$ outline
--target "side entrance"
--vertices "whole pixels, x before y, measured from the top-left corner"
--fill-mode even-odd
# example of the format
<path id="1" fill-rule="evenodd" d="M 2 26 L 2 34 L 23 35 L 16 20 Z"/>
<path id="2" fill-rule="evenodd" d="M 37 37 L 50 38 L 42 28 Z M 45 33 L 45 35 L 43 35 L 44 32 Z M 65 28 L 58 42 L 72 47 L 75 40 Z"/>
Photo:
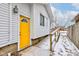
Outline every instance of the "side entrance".
<path id="1" fill-rule="evenodd" d="M 25 16 L 20 15 L 20 35 L 19 48 L 20 50 L 30 46 L 30 18 L 29 18 Z"/>

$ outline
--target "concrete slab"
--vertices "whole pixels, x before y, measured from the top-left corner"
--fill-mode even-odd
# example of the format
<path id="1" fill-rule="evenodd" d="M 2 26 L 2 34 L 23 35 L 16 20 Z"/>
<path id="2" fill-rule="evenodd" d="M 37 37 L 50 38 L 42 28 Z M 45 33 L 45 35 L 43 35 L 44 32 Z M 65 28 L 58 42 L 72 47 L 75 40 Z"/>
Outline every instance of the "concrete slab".
<path id="1" fill-rule="evenodd" d="M 49 56 L 50 55 L 49 46 L 50 48 L 49 44 L 50 44 L 49 40 L 50 42 L 49 37 L 46 37 L 45 39 L 41 41 L 36 45 L 26 49 L 20 52 L 21 55 L 22 53 L 22 56 Z"/>

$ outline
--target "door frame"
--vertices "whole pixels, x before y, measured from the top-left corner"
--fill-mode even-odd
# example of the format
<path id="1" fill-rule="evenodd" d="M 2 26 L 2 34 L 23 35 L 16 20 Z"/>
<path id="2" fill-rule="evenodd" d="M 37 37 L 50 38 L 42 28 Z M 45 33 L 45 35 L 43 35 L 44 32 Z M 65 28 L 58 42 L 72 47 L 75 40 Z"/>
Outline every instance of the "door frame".
<path id="1" fill-rule="evenodd" d="M 18 42 L 17 46 L 18 44 L 18 49 L 17 50 L 19 51 L 23 49 L 20 49 L 19 45 L 20 47 L 20 17 L 21 15 L 26 17 L 30 19 L 30 17 L 23 14 L 18 14 Z M 30 47 L 32 43 L 31 40 L 31 29 L 30 31 Z"/>

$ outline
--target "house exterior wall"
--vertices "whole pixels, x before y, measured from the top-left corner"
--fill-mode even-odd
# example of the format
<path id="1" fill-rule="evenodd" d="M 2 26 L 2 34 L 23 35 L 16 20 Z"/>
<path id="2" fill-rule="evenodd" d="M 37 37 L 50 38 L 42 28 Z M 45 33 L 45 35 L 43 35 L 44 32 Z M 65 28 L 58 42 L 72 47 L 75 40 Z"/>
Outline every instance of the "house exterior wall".
<path id="1" fill-rule="evenodd" d="M 0 47 L 3 47 L 3 46 L 9 45 L 9 44 L 16 43 L 18 42 L 18 39 L 19 39 L 19 18 L 20 18 L 20 15 L 23 15 L 28 17 L 30 17 L 30 14 L 31 12 L 30 12 L 30 5 L 29 4 L 24 4 L 24 3 L 13 3 L 11 4 L 11 3 L 9 4 L 8 3 L 5 3 L 5 4 L 0 4 L 1 9 L 0 10 L 1 12 L 2 12 L 3 15 L 2 16 L 0 15 L 0 20 L 2 18 L 4 21 L 7 21 L 2 23 L 5 23 L 5 24 L 1 24 L 2 22 L 0 21 L 1 23 L 0 24 L 2 25 L 0 27 L 2 26 L 4 26 L 5 28 L 2 29 L 3 31 L 5 33 L 3 34 L 5 37 L 2 39 L 2 41 L 0 40 L 0 42 L 1 44 L 0 44 Z M 13 13 L 13 8 L 15 7 L 16 4 L 18 8 L 18 13 Z M 0 31 L 0 34 L 2 31 Z M 0 36 L 3 35 L 1 34 Z M 5 31 L 7 31 L 6 33 Z M 0 29 L 1 30 L 1 28 Z M 2 9 L 3 9 L 3 10 Z M 2 11 L 1 11 L 2 10 Z M 1 13 L 0 13 L 1 14 Z M 6 36 L 5 36 L 6 35 Z"/>
<path id="2" fill-rule="evenodd" d="M 48 21 L 50 21 L 46 10 L 43 4 L 35 4 L 21 3 L 8 3 L 10 4 L 6 3 L 4 4 L 0 4 L 0 49 L 1 47 L 0 52 L 1 52 L 0 55 L 2 55 L 3 53 L 3 55 L 11 52 L 11 54 L 14 50 L 15 51 L 19 50 L 18 44 L 15 43 L 18 43 L 19 42 L 20 36 L 19 37 L 20 31 L 20 20 L 19 22 L 20 18 L 20 15 L 22 15 L 30 18 L 30 35 L 31 39 L 34 39 L 39 37 L 44 36 L 49 34 L 49 29 L 50 25 L 49 24 L 50 22 Z M 45 17 L 45 26 L 43 27 L 44 26 L 40 26 L 40 13 L 44 15 Z M 17 4 L 18 9 L 18 13 L 15 13 L 14 14 L 13 9 Z M 15 44 L 13 44 L 14 42 Z M 3 46 L 3 50 L 2 48 Z"/>
<path id="3" fill-rule="evenodd" d="M 2 10 L 7 12 L 5 12 L 6 15 L 8 11 L 8 16 L 7 14 L 8 20 L 10 22 L 6 22 L 8 23 L 8 28 L 9 28 L 7 32 L 8 32 L 8 38 L 6 38 L 6 40 L 0 41 L 0 43 L 2 43 L 7 40 L 8 40 L 8 41 L 3 44 L 0 45 L 0 47 L 2 47 L 6 45 L 12 44 L 13 43 L 17 43 L 20 38 L 19 36 L 20 28 L 19 30 L 20 25 L 19 21 L 20 17 L 20 15 L 24 15 L 25 16 L 30 17 L 30 23 L 31 21 L 30 26 L 31 24 L 30 29 L 30 33 L 31 39 L 34 39 L 39 37 L 44 36 L 49 34 L 50 24 L 49 25 L 50 22 L 47 12 L 44 5 L 42 4 L 35 4 L 21 3 L 10 3 L 8 6 L 9 8 L 4 7 L 5 5 L 6 7 L 8 3 L 4 4 L 4 6 L 0 5 L 1 8 L 1 6 L 5 8 Z M 45 26 L 40 26 L 40 12 L 43 16 L 44 14 L 45 20 Z M 13 9 L 17 4 L 18 9 L 18 13 L 13 13 Z M 1 14 L 0 16 L 1 18 Z"/>
<path id="4" fill-rule="evenodd" d="M 18 39 L 19 33 L 17 32 L 20 32 L 19 25 L 18 24 L 20 19 L 20 15 L 27 16 L 25 17 L 30 17 L 30 5 L 28 4 L 20 3 L 16 3 L 14 4 L 12 4 L 12 10 L 15 6 L 16 5 L 17 5 L 18 9 L 18 13 L 17 14 L 13 13 L 12 14 L 12 40 L 17 41 L 18 41 L 19 37 Z M 17 34 L 16 35 L 16 33 L 17 33 Z"/>
<path id="5" fill-rule="evenodd" d="M 12 4 L 13 6 L 12 6 L 12 9 L 14 6 L 17 5 L 19 9 L 19 13 L 18 14 L 13 14 L 13 18 L 17 18 L 14 20 L 15 22 L 19 22 L 16 19 L 18 19 L 18 15 L 24 15 L 24 16 L 27 16 L 30 17 L 30 37 L 31 37 L 31 39 L 34 39 L 39 37 L 44 36 L 49 34 L 49 27 L 51 26 L 49 25 L 50 20 L 49 19 L 47 12 L 43 4 L 25 4 L 24 3 L 22 4 L 22 3 L 19 3 L 19 4 Z M 43 26 L 40 26 L 40 13 L 43 14 L 45 16 L 45 26 L 43 27 Z M 18 31 L 17 26 L 15 26 L 14 30 L 12 31 L 14 33 L 15 30 L 16 32 Z M 17 37 L 18 34 L 15 35 L 15 34 L 13 35 L 14 37 L 13 37 L 14 39 L 19 37 Z M 17 25 L 17 23 L 16 24 Z M 16 30 L 15 29 L 16 28 Z M 14 24 L 14 23 L 13 23 Z M 14 26 L 14 25 L 13 25 Z"/>
<path id="6" fill-rule="evenodd" d="M 45 5 L 39 4 L 34 4 L 34 5 L 33 8 L 34 6 L 33 13 L 34 11 L 33 16 L 34 14 L 33 22 L 33 39 L 43 36 L 50 34 L 49 33 L 49 26 L 50 28 L 49 22 L 49 18 L 46 10 L 44 6 Z M 45 18 L 45 26 L 40 26 L 40 12 Z"/>
<path id="7" fill-rule="evenodd" d="M 30 30 L 31 40 L 33 38 L 34 30 L 34 4 L 30 4 L 31 15 L 30 16 Z"/>
<path id="8" fill-rule="evenodd" d="M 10 26 L 9 27 L 10 21 L 10 5 L 5 3 L 1 3 L 0 6 L 0 47 L 4 46 L 5 44 L 9 42 L 10 38 L 9 36 L 10 34 L 9 30 Z"/>

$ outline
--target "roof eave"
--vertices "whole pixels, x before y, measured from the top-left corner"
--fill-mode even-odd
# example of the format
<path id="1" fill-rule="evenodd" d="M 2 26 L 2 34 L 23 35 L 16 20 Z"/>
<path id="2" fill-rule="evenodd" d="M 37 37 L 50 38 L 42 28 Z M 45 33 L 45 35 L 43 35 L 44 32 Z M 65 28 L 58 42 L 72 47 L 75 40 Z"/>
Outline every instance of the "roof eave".
<path id="1" fill-rule="evenodd" d="M 53 22 L 53 14 L 51 8 L 49 4 L 44 4 L 47 11 L 49 17 L 52 22 Z"/>

